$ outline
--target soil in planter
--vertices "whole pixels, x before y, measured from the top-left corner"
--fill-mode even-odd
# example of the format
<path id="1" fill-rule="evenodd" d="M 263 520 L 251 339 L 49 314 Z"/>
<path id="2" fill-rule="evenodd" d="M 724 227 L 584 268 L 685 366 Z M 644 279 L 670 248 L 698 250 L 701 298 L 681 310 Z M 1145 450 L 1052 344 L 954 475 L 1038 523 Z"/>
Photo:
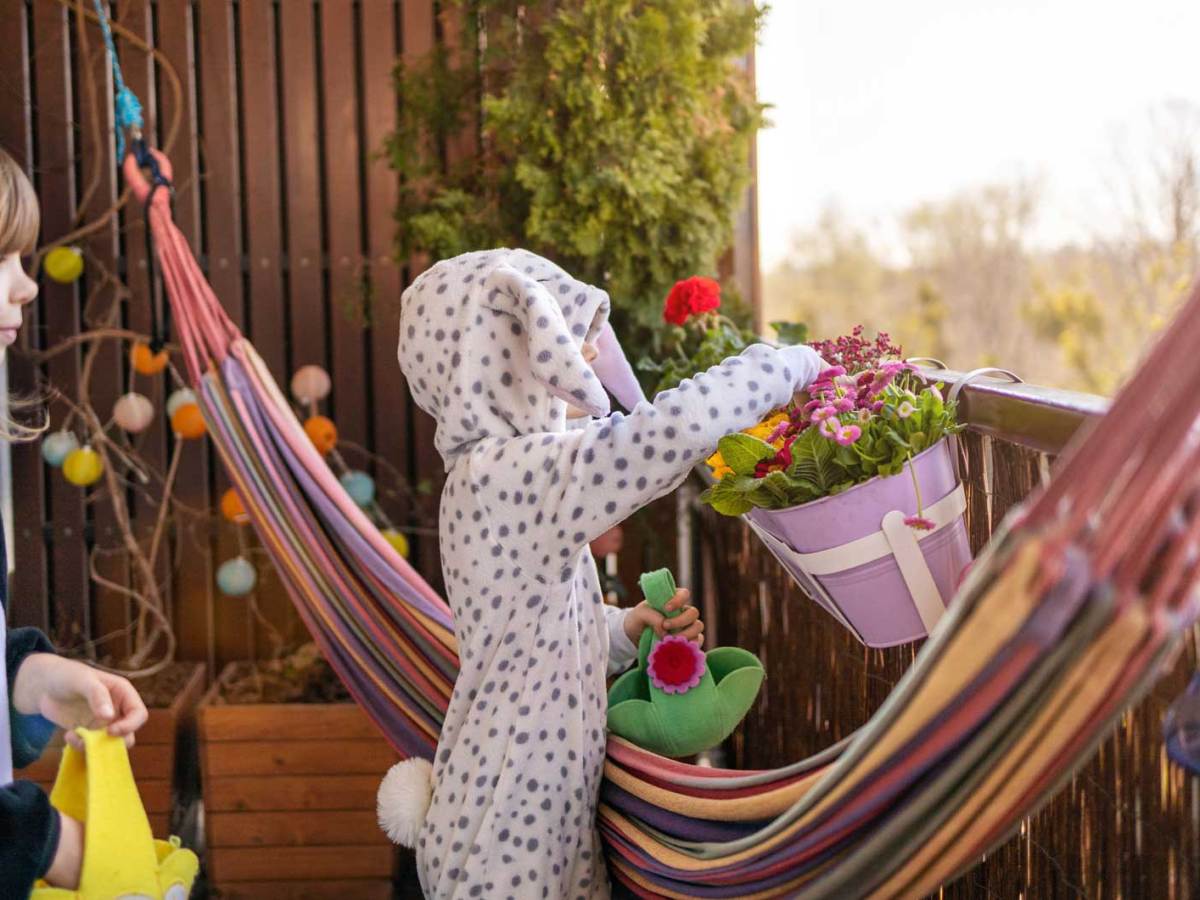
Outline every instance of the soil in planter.
<path id="1" fill-rule="evenodd" d="M 196 670 L 196 664 L 192 662 L 175 662 L 156 674 L 142 678 L 133 679 L 132 683 L 139 693 L 148 708 L 155 709 L 167 708 L 184 689 Z"/>
<path id="2" fill-rule="evenodd" d="M 236 663 L 222 678 L 218 692 L 210 701 L 215 704 L 302 703 L 333 703 L 350 702 L 352 697 L 313 643 L 303 645 L 292 653 L 275 660 Z"/>

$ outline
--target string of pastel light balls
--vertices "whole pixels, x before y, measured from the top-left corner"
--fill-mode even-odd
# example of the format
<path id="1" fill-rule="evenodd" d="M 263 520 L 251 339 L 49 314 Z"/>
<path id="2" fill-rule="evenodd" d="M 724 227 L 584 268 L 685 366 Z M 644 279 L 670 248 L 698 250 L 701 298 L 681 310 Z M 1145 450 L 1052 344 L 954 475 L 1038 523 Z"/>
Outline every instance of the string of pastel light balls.
<path id="1" fill-rule="evenodd" d="M 339 477 L 339 482 L 356 505 L 366 513 L 392 547 L 406 559 L 409 553 L 409 543 L 406 535 L 393 524 L 378 502 L 375 480 L 367 472 L 349 467 L 337 449 L 339 441 L 338 429 L 332 420 L 319 412 L 320 404 L 328 398 L 333 387 L 329 373 L 317 365 L 305 365 L 295 372 L 290 384 L 291 392 L 306 417 L 303 423 L 304 432 L 317 450 Z M 249 517 L 235 489 L 231 488 L 222 497 L 220 507 L 223 518 L 238 527 L 239 555 L 222 563 L 217 572 L 217 584 L 222 593 L 232 597 L 246 597 L 254 591 L 258 580 L 256 567 L 247 555 L 244 527 L 249 523 Z"/>
<path id="2" fill-rule="evenodd" d="M 92 446 L 93 441 L 101 438 L 103 434 L 93 435 L 81 442 L 72 427 L 76 416 L 72 412 L 60 429 L 48 435 L 43 441 L 41 449 L 42 458 L 49 466 L 61 470 L 67 481 L 76 486 L 86 488 L 96 484 L 104 474 L 104 459 Z M 168 484 L 173 480 L 183 442 L 201 439 L 206 433 L 206 426 L 195 396 L 190 389 L 183 387 L 172 392 L 165 403 L 172 430 L 177 438 Z M 115 401 L 110 421 L 130 436 L 143 434 L 153 422 L 156 414 L 155 406 L 147 396 L 131 389 Z M 169 366 L 169 353 L 165 350 L 154 352 L 147 343 L 135 342 L 130 353 L 131 373 L 152 378 L 162 374 Z M 108 445 L 145 484 L 147 478 L 135 462 L 115 444 L 109 440 Z"/>

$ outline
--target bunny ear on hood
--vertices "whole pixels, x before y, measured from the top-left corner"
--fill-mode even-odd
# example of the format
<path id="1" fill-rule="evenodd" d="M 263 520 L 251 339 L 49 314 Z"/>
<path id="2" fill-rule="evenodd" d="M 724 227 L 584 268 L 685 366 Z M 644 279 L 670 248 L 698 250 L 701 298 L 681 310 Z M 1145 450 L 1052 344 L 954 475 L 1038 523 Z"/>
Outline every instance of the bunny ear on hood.
<path id="1" fill-rule="evenodd" d="M 606 416 L 611 411 L 608 396 L 600 380 L 583 358 L 581 347 L 585 341 L 594 340 L 607 321 L 610 301 L 605 293 L 594 288 L 579 291 L 573 301 L 569 296 L 557 301 L 550 290 L 566 295 L 574 289 L 568 280 L 544 282 L 505 264 L 494 268 L 485 281 L 483 306 L 491 311 L 512 317 L 515 321 L 514 333 L 525 342 L 530 375 L 552 395 L 597 417 Z M 569 303 L 568 309 L 581 314 L 572 316 L 573 324 L 569 325 L 563 309 Z"/>

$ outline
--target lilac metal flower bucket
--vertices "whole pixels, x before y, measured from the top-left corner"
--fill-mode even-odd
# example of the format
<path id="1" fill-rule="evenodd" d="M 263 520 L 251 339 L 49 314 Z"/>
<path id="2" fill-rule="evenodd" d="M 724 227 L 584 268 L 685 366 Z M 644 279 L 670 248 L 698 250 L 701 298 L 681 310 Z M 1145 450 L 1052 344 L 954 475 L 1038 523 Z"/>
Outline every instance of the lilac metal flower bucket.
<path id="1" fill-rule="evenodd" d="M 964 520 L 965 500 L 955 461 L 957 449 L 953 438 L 947 438 L 912 459 L 920 487 L 924 516 L 936 525 L 932 531 L 919 531 L 904 524 L 904 519 L 919 513 L 912 472 L 871 480 L 839 494 L 785 510 L 755 509 L 745 515 L 749 523 L 805 592 L 869 646 L 883 648 L 921 639 L 931 631 L 954 594 L 960 577 L 972 559 Z"/>

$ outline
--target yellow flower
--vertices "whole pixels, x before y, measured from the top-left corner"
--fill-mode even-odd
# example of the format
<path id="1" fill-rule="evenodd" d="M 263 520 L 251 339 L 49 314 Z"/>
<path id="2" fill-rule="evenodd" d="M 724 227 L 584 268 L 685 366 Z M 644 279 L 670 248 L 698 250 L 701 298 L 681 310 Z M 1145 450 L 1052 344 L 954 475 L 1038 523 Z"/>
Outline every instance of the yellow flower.
<path id="1" fill-rule="evenodd" d="M 708 458 L 706 462 L 712 470 L 713 478 L 719 481 L 726 475 L 734 471 L 727 465 L 726 465 L 720 452 L 718 451 Z"/>
<path id="2" fill-rule="evenodd" d="M 752 427 L 744 430 L 745 433 L 764 441 L 767 441 L 780 424 L 786 421 L 788 417 L 785 412 L 780 412 L 771 416 L 767 419 Z M 782 446 L 782 437 L 774 441 L 774 446 L 778 447 Z"/>
<path id="3" fill-rule="evenodd" d="M 778 412 L 754 426 L 743 430 L 744 433 L 765 441 L 769 439 L 771 435 L 788 417 L 787 412 Z M 725 462 L 719 450 L 706 460 L 712 471 L 713 478 L 718 481 L 734 471 Z M 782 447 L 784 439 L 780 437 L 773 442 L 773 446 L 777 449 Z"/>

